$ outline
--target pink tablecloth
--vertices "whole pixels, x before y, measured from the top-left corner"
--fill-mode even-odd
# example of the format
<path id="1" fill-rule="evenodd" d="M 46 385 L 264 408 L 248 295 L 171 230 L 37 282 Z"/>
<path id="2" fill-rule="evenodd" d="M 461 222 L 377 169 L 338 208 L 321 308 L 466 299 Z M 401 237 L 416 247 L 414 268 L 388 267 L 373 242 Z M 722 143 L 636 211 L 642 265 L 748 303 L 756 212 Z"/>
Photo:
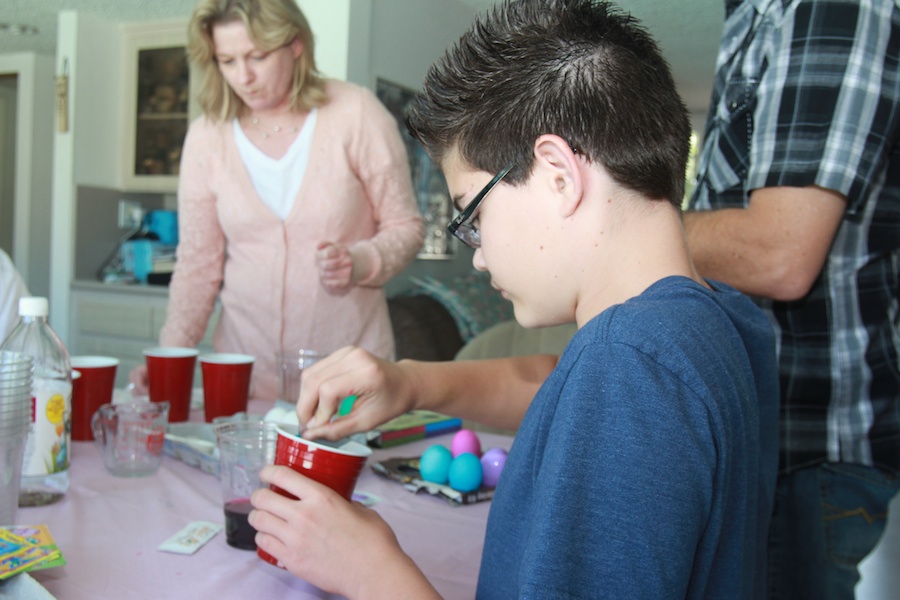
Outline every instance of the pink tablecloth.
<path id="1" fill-rule="evenodd" d="M 62 567 L 34 572 L 33 576 L 58 599 L 94 600 L 272 598 L 310 599 L 334 597 L 257 558 L 255 552 L 237 550 L 227 545 L 223 531 L 193 555 L 185 556 L 157 551 L 159 545 L 192 521 L 224 522 L 220 485 L 216 478 L 167 456 L 159 472 L 146 478 L 128 479 L 111 476 L 104 468 L 98 451 L 92 442 L 75 442 L 72 449 L 71 488 L 62 502 L 44 507 L 19 509 L 17 520 L 22 524 L 47 524 L 68 562 Z M 374 508 L 392 525 L 403 548 L 411 555 L 445 599 L 473 599 L 490 502 L 454 508 L 445 501 L 425 494 L 414 494 L 366 469 L 356 488 L 382 498 Z M 397 456 L 416 456 L 433 443 L 450 444 L 450 434 L 375 452 L 370 462 Z M 509 449 L 513 439 L 500 435 L 480 434 L 484 448 L 499 446 Z M 267 406 L 255 402 L 250 412 L 263 413 Z"/>

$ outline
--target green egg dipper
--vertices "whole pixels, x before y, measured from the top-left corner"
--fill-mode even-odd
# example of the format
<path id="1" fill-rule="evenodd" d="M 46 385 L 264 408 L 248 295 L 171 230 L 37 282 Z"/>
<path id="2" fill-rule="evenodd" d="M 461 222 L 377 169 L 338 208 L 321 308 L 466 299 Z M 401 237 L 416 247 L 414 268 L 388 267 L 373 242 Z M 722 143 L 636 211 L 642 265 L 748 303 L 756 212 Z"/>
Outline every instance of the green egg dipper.
<path id="1" fill-rule="evenodd" d="M 357 395 L 349 395 L 342 400 L 339 406 L 337 413 L 337 417 L 342 417 L 350 413 L 353 407 L 354 403 L 358 397 Z"/>

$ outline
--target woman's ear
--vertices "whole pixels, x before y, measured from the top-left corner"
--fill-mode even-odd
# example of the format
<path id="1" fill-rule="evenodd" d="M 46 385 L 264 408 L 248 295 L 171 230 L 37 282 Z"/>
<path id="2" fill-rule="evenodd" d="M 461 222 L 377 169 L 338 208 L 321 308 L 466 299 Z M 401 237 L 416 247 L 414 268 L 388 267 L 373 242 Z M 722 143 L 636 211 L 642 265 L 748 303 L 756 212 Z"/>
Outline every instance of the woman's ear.
<path id="1" fill-rule="evenodd" d="M 302 54 L 304 50 L 304 46 L 302 41 L 298 38 L 294 38 L 294 40 L 289 44 L 294 60 L 298 59 Z"/>
<path id="2" fill-rule="evenodd" d="M 535 165 L 534 174 L 544 177 L 550 192 L 559 198 L 559 209 L 561 217 L 570 217 L 578 207 L 582 199 L 584 187 L 579 159 L 566 141 L 557 135 L 545 134 L 537 138 L 534 145 Z"/>

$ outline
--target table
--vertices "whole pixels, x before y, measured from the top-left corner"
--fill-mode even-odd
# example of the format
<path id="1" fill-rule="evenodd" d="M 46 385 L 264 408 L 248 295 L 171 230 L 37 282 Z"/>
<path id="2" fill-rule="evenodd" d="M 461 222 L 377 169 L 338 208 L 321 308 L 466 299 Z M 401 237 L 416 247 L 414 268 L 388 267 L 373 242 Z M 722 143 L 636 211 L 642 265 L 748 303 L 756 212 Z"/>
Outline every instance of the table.
<path id="1" fill-rule="evenodd" d="M 193 555 L 186 556 L 157 551 L 159 545 L 192 521 L 224 522 L 220 483 L 216 478 L 167 455 L 156 475 L 133 479 L 114 477 L 105 470 L 99 451 L 92 442 L 72 442 L 71 487 L 63 500 L 50 506 L 18 509 L 19 524 L 47 524 L 67 562 L 65 566 L 31 573 L 34 578 L 59 600 L 157 600 L 163 598 L 271 598 L 316 599 L 335 597 L 259 559 L 255 552 L 234 549 L 226 544 L 224 530 Z M 411 493 L 398 484 L 365 469 L 356 488 L 381 498 L 373 508 L 392 526 L 403 549 L 410 554 L 445 599 L 473 599 L 490 502 L 455 507 L 435 496 Z M 452 433 L 372 453 L 370 463 L 397 456 L 417 456 L 434 442 L 450 446 Z M 513 439 L 504 435 L 479 433 L 484 449 L 495 446 L 509 449 Z M 248 412 L 262 415 L 269 406 L 254 400 Z M 194 410 L 190 420 L 202 420 L 202 412 Z"/>

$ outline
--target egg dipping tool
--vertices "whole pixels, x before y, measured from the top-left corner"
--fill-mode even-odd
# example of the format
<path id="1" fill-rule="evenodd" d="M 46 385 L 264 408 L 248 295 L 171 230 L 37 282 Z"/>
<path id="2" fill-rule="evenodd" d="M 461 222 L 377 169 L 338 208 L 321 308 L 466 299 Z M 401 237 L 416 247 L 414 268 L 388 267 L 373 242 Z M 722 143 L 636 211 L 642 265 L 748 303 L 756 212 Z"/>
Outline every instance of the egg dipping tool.
<path id="1" fill-rule="evenodd" d="M 337 414 L 336 416 L 337 418 L 345 416 L 351 412 L 355 402 L 358 398 L 358 395 L 349 395 L 342 400 L 338 408 Z"/>
<path id="2" fill-rule="evenodd" d="M 280 400 L 276 400 L 275 406 L 265 414 L 264 420 L 274 422 L 283 426 L 288 430 L 294 432 L 299 437 L 303 436 L 306 426 L 300 423 L 294 405 Z M 331 422 L 350 413 L 358 396 L 356 395 L 348 395 L 339 404 L 337 413 L 331 417 L 330 422 Z M 351 438 L 346 437 L 335 442 L 331 442 L 326 440 L 317 440 L 318 443 L 329 446 L 339 445 Z"/>

